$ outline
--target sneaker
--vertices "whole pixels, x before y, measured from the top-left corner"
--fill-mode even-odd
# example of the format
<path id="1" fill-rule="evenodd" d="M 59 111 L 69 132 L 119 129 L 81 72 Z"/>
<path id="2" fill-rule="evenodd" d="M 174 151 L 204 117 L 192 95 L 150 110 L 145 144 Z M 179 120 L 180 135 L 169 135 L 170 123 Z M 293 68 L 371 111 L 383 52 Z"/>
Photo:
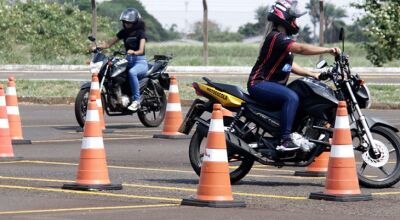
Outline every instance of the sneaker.
<path id="1" fill-rule="evenodd" d="M 276 150 L 281 151 L 292 151 L 300 149 L 300 146 L 299 146 L 293 142 L 294 141 L 290 138 L 291 139 L 286 139 L 282 141 L 281 140 L 281 144 L 277 146 Z"/>
<path id="2" fill-rule="evenodd" d="M 136 100 L 132 102 L 127 108 L 132 111 L 137 111 L 139 109 L 140 105 L 139 101 L 136 101 Z"/>

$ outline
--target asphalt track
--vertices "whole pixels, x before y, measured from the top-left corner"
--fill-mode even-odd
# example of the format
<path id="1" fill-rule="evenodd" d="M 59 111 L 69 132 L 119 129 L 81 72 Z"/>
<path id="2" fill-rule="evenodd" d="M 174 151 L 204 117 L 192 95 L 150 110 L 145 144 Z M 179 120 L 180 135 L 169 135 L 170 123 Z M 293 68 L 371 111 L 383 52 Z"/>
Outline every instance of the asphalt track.
<path id="1" fill-rule="evenodd" d="M 82 133 L 76 132 L 77 126 L 74 118 L 73 105 L 20 105 L 21 114 L 25 139 L 32 139 L 33 145 L 14 145 L 14 155 L 23 157 L 23 161 L 0 161 L 0 219 L 124 219 L 289 219 L 398 219 L 400 212 L 397 205 L 400 201 L 400 193 L 399 184 L 387 189 L 361 189 L 363 193 L 371 193 L 374 200 L 366 202 L 332 202 L 312 200 L 308 199 L 309 193 L 324 190 L 324 177 L 293 177 L 294 169 L 286 167 L 280 169 L 257 164 L 248 176 L 238 183 L 232 186 L 233 195 L 236 201 L 246 201 L 247 208 L 236 208 L 222 209 L 179 206 L 181 199 L 195 196 L 198 178 L 190 167 L 187 152 L 189 139 L 175 140 L 153 139 L 153 134 L 160 133 L 162 128 L 146 128 L 140 124 L 136 116 L 106 117 L 107 128 L 113 130 L 113 133 L 103 134 L 111 183 L 123 183 L 123 190 L 107 191 L 77 191 L 60 189 L 63 183 L 75 183 Z M 382 118 L 400 129 L 399 111 L 371 110 L 367 114 Z"/>

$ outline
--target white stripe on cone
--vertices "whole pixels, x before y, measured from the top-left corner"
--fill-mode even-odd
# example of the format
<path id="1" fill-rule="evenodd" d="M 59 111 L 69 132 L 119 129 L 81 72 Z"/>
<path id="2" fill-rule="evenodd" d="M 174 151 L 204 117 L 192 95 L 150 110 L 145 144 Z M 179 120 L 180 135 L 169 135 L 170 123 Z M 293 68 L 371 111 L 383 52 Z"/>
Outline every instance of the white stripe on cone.
<path id="1" fill-rule="evenodd" d="M 7 111 L 7 114 L 10 115 L 19 115 L 19 110 L 18 106 L 8 106 L 6 107 Z"/>
<path id="2" fill-rule="evenodd" d="M 0 119 L 0 128 L 9 128 L 9 124 L 8 119 Z"/>
<path id="3" fill-rule="evenodd" d="M 335 126 L 333 127 L 338 128 L 349 128 L 349 120 L 348 116 L 336 116 L 335 122 Z"/>
<path id="4" fill-rule="evenodd" d="M 332 145 L 330 155 L 330 157 L 341 158 L 354 158 L 354 154 L 353 145 Z"/>
<path id="5" fill-rule="evenodd" d="M 0 99 L 0 106 L 6 106 L 6 101 L 5 96 L 1 96 Z"/>
<path id="6" fill-rule="evenodd" d="M 17 95 L 16 92 L 16 88 L 14 87 L 7 87 L 6 90 L 6 95 Z"/>
<path id="7" fill-rule="evenodd" d="M 212 119 L 210 124 L 209 131 L 218 132 L 224 132 L 224 128 L 223 121 L 222 119 Z"/>
<path id="8" fill-rule="evenodd" d="M 83 137 L 82 139 L 82 143 L 81 148 L 84 149 L 102 149 L 104 148 L 103 139 L 102 137 Z"/>
<path id="9" fill-rule="evenodd" d="M 91 83 L 91 85 L 90 89 L 94 89 L 99 90 L 99 83 L 95 82 L 97 83 Z"/>
<path id="10" fill-rule="evenodd" d="M 86 121 L 95 121 L 99 122 L 100 121 L 99 119 L 99 115 L 98 110 L 88 110 L 86 114 Z"/>
<path id="11" fill-rule="evenodd" d="M 179 103 L 167 103 L 166 111 L 182 111 L 181 106 L 181 104 Z"/>
<path id="12" fill-rule="evenodd" d="M 102 107 L 102 103 L 101 99 L 96 99 L 96 102 L 98 107 Z"/>
<path id="13" fill-rule="evenodd" d="M 204 154 L 203 161 L 221 162 L 227 162 L 228 160 L 227 155 L 227 151 L 224 149 L 209 149 L 207 148 L 205 153 Z"/>
<path id="14" fill-rule="evenodd" d="M 170 93 L 178 93 L 179 91 L 178 86 L 176 85 L 170 85 L 169 90 Z"/>

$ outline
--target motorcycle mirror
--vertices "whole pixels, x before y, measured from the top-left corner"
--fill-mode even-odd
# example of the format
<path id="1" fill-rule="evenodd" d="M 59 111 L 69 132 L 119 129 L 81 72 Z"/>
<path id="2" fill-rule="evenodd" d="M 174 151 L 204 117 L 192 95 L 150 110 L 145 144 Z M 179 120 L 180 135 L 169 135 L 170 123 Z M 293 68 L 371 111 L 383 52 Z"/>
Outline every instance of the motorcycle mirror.
<path id="1" fill-rule="evenodd" d="M 345 36 L 345 32 L 343 27 L 340 28 L 339 36 L 339 40 L 342 41 L 342 52 L 344 52 L 344 44 Z"/>
<path id="2" fill-rule="evenodd" d="M 94 36 L 89 36 L 88 39 L 93 42 L 97 40 L 96 39 Z"/>
<path id="3" fill-rule="evenodd" d="M 325 67 L 326 65 L 327 67 L 327 62 L 324 60 L 322 60 L 316 64 L 317 69 L 321 69 Z"/>

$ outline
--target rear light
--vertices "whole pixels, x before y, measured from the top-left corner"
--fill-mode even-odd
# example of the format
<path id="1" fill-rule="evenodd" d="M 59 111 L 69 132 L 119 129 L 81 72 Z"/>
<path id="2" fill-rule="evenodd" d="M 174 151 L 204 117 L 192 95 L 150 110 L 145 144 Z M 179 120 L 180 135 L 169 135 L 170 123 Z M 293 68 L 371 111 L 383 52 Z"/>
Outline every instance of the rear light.
<path id="1" fill-rule="evenodd" d="M 193 83 L 192 84 L 192 85 L 195 90 L 196 95 L 201 96 L 203 96 L 199 87 L 197 83 L 195 82 Z"/>

